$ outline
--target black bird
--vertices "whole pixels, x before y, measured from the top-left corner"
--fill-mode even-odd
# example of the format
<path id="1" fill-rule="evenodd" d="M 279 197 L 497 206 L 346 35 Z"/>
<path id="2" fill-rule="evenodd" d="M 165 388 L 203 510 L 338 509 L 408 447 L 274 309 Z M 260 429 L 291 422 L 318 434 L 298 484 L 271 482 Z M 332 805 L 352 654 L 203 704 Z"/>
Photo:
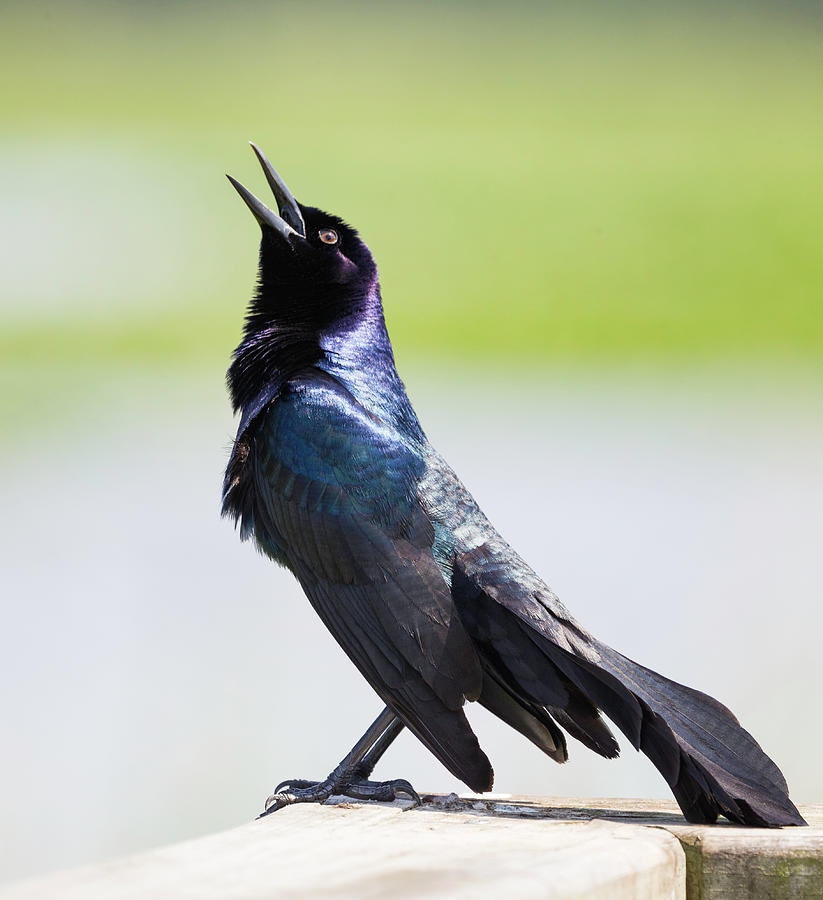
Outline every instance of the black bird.
<path id="1" fill-rule="evenodd" d="M 465 701 L 478 701 L 559 763 L 567 759 L 566 733 L 603 757 L 616 757 L 620 749 L 601 712 L 660 770 L 689 822 L 712 823 L 722 814 L 734 823 L 758 826 L 805 825 L 790 797 L 782 773 L 726 707 L 711 697 L 670 680 L 621 655 L 592 636 L 492 526 L 451 468 L 428 442 L 397 373 L 384 318 L 376 263 L 356 231 L 337 217 L 297 202 L 261 151 L 252 145 L 274 194 L 277 213 L 228 176 L 262 228 L 259 279 L 228 374 L 229 391 L 241 420 L 223 484 L 223 512 L 240 524 L 240 534 L 294 574 L 323 622 L 387 707 L 325 782 L 284 781 L 266 803 L 266 813 L 290 803 L 325 799 L 333 793 L 386 800 L 415 793 L 407 781 L 373 782 L 367 779 L 377 761 L 404 725 L 473 792 L 491 790 L 494 773 L 463 712 Z"/>

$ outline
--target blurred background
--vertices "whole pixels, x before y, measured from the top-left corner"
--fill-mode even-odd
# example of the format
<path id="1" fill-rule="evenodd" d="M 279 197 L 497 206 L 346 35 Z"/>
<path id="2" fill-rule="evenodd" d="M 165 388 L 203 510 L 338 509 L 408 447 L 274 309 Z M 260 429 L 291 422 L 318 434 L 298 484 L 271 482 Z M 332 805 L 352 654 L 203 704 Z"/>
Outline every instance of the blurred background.
<path id="1" fill-rule="evenodd" d="M 819 702 L 823 508 L 823 224 L 823 10 L 818 2 L 527 4 L 515 3 L 42 3 L 0 7 L 0 464 L 0 699 L 1 879 L 102 859 L 248 821 L 281 778 L 326 776 L 381 706 L 325 631 L 290 578 L 240 542 L 219 515 L 220 478 L 235 427 L 222 380 L 255 276 L 258 228 L 222 175 L 228 171 L 265 196 L 262 175 L 245 141 L 260 142 L 299 198 L 341 214 L 358 227 L 380 263 L 387 317 L 400 369 L 425 428 L 502 531 L 592 631 L 628 655 L 724 700 L 780 764 L 798 801 L 823 801 Z M 621 761 L 603 762 L 577 744 L 563 768 L 475 708 L 469 713 L 496 768 L 499 793 L 669 797 L 652 765 L 628 747 Z M 405 734 L 377 769 L 378 777 L 408 777 L 421 791 L 463 788 Z"/>

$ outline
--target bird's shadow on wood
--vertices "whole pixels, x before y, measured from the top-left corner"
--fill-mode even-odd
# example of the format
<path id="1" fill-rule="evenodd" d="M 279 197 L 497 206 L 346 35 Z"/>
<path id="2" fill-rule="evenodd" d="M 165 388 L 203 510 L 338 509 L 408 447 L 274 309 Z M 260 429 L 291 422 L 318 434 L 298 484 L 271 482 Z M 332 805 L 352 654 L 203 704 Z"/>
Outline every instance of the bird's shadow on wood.
<path id="1" fill-rule="evenodd" d="M 680 813 L 654 808 L 653 803 L 634 810 L 607 806 L 563 805 L 560 801 L 556 804 L 529 798 L 505 798 L 461 797 L 455 794 L 446 795 L 422 794 L 420 805 L 402 804 L 410 811 L 467 814 L 518 819 L 541 819 L 557 821 L 590 821 L 596 819 L 635 824 L 666 826 L 688 826 L 689 824 Z"/>

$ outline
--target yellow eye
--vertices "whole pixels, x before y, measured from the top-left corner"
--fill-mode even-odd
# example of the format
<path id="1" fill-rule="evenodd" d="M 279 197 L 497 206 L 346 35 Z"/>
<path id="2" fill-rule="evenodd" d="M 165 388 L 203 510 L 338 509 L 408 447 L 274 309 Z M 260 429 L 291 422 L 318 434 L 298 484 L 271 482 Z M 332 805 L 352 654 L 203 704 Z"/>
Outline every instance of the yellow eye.
<path id="1" fill-rule="evenodd" d="M 329 245 L 332 245 L 337 243 L 339 239 L 337 232 L 332 229 L 324 229 L 319 232 L 319 237 L 322 242 Z"/>

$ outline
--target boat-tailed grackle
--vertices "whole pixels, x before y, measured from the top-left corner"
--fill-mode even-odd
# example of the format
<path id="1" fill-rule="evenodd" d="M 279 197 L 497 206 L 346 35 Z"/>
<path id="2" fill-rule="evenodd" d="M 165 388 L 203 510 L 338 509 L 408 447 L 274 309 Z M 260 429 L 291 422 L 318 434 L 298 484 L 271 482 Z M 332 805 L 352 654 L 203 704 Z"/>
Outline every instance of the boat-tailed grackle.
<path id="1" fill-rule="evenodd" d="M 579 624 L 542 580 L 498 534 L 454 472 L 426 439 L 397 372 L 385 323 L 375 260 L 357 232 L 337 217 L 297 202 L 261 151 L 252 145 L 275 197 L 277 213 L 235 180 L 230 180 L 261 225 L 259 279 L 228 374 L 229 389 L 240 423 L 223 484 L 223 510 L 264 553 L 293 572 L 320 618 L 387 707 L 340 765 L 322 782 L 293 781 L 280 784 L 265 806 L 268 813 L 290 803 L 325 799 L 333 793 L 388 800 L 401 795 L 417 798 L 408 781 L 369 782 L 375 763 L 404 725 L 473 792 L 490 791 L 494 773 L 463 712 L 465 701 L 478 701 L 559 763 L 567 759 L 567 734 L 604 757 L 617 757 L 619 747 L 601 712 L 660 770 L 689 822 L 714 822 L 720 814 L 736 823 L 759 826 L 804 825 L 778 768 L 725 706 L 707 695 L 667 679 L 607 647 Z"/>

